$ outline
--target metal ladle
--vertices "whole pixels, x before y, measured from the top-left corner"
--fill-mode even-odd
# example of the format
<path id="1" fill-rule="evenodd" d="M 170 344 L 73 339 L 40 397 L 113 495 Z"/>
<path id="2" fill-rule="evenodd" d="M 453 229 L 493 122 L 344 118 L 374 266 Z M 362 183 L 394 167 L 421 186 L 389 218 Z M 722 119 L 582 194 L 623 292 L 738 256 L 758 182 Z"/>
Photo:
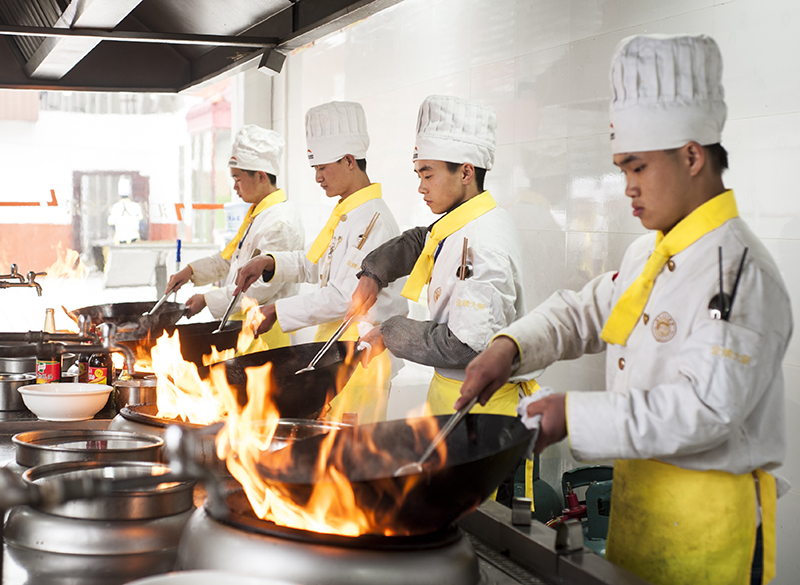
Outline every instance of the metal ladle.
<path id="1" fill-rule="evenodd" d="M 436 449 L 441 442 L 445 440 L 450 433 L 477 402 L 478 397 L 476 396 L 450 417 L 434 438 L 432 442 L 417 461 L 408 463 L 401 466 L 394 472 L 393 476 L 397 477 L 410 474 L 421 473 L 423 469 L 422 465 Z"/>
<path id="2" fill-rule="evenodd" d="M 223 315 L 219 325 L 212 333 L 212 335 L 219 333 L 223 330 L 227 323 L 233 308 L 241 297 L 243 290 L 240 290 L 237 294 L 233 296 Z M 257 247 L 253 252 L 251 256 L 251 260 L 262 253 Z"/>
<path id="3" fill-rule="evenodd" d="M 295 375 L 314 370 L 316 365 L 322 357 L 329 349 L 344 333 L 349 327 L 353 321 L 356 315 L 353 315 L 341 324 L 336 331 L 309 363 L 309 365 L 295 372 Z"/>

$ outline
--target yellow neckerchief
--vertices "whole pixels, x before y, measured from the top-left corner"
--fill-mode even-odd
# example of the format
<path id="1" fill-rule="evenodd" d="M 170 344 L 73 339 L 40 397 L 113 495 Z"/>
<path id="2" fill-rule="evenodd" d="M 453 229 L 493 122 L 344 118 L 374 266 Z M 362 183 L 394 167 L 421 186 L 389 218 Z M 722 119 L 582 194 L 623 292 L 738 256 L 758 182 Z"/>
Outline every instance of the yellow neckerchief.
<path id="1" fill-rule="evenodd" d="M 684 250 L 703 236 L 719 227 L 729 220 L 739 216 L 732 189 L 728 190 L 708 201 L 693 211 L 670 230 L 666 237 L 661 231 L 657 232 L 655 250 L 648 260 L 642 272 L 617 302 L 601 334 L 601 338 L 608 343 L 625 346 L 628 338 L 639 319 L 646 305 L 657 276 L 670 257 Z"/>
<path id="2" fill-rule="evenodd" d="M 330 243 L 341 216 L 350 212 L 369 200 L 381 198 L 381 187 L 379 183 L 373 183 L 366 187 L 357 191 L 338 203 L 333 210 L 329 219 L 309 249 L 306 258 L 310 261 L 316 264 L 322 256 Z"/>
<path id="3" fill-rule="evenodd" d="M 288 199 L 282 189 L 278 189 L 268 195 L 257 204 L 255 204 L 248 210 L 242 223 L 236 235 L 227 245 L 221 254 L 222 258 L 228 260 L 232 257 L 235 252 L 240 241 L 241 241 L 250 225 L 255 217 L 268 208 L 276 204 L 284 202 Z"/>
<path id="4" fill-rule="evenodd" d="M 496 207 L 496 203 L 488 191 L 483 191 L 482 193 L 463 203 L 451 211 L 434 223 L 430 236 L 415 264 L 401 293 L 403 297 L 413 301 L 418 301 L 422 289 L 430 280 L 434 262 L 435 250 L 440 242 L 478 217 Z"/>

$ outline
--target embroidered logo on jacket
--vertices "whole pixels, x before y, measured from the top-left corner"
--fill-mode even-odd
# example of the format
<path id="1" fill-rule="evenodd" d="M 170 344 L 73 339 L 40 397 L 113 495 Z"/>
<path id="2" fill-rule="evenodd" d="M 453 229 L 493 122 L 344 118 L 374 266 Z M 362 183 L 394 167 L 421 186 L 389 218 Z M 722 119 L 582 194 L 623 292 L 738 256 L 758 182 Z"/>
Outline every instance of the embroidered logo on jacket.
<path id="1" fill-rule="evenodd" d="M 442 291 L 441 287 L 437 287 L 434 292 L 434 302 L 438 301 L 439 298 L 442 292 Z"/>
<path id="2" fill-rule="evenodd" d="M 673 317 L 667 312 L 663 312 L 654 319 L 652 327 L 652 331 L 656 341 L 664 343 L 669 341 L 674 338 L 677 330 L 677 325 Z"/>

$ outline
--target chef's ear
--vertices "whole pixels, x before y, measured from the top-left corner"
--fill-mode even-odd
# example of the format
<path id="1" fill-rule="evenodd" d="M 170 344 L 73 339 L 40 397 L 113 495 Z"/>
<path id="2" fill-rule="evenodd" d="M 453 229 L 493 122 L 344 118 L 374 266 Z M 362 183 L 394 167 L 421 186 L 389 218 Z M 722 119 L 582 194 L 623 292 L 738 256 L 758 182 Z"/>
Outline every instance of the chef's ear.
<path id="1" fill-rule="evenodd" d="M 697 176 L 706 165 L 708 161 L 705 151 L 701 145 L 695 141 L 691 141 L 682 148 L 685 152 L 685 159 L 688 165 L 688 169 L 691 176 Z"/>
<path id="2" fill-rule="evenodd" d="M 473 164 L 469 163 L 464 163 L 461 168 L 461 181 L 463 185 L 468 185 L 475 177 L 475 168 Z"/>

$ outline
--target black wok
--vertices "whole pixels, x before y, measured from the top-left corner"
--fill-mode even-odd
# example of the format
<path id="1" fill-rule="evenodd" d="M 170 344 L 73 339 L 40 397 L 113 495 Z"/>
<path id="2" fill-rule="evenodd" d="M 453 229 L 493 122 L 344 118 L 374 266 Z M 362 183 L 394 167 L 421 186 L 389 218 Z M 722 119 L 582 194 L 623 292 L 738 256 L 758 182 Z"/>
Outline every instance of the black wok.
<path id="1" fill-rule="evenodd" d="M 202 356 L 211 354 L 212 345 L 219 351 L 236 348 L 239 335 L 243 325 L 243 321 L 229 321 L 223 330 L 218 333 L 213 333 L 219 326 L 219 321 L 212 322 L 192 323 L 166 326 L 162 331 L 172 336 L 176 331 L 179 333 L 181 353 L 184 360 L 195 364 L 203 375 L 207 373 L 207 368 L 203 368 Z M 148 355 L 159 337 L 154 334 L 137 339 L 125 340 L 121 342 L 136 352 L 137 347 L 143 349 Z"/>
<path id="2" fill-rule="evenodd" d="M 470 414 L 446 437 L 447 461 L 443 466 L 437 453 L 433 454 L 422 472 L 398 477 L 392 475 L 401 465 L 417 460 L 431 439 L 416 439 L 414 429 L 431 420 L 440 428 L 447 420 L 448 416 L 388 421 L 337 431 L 327 462 L 348 477 L 352 485 L 358 508 L 375 513 L 375 534 L 410 535 L 426 534 L 445 528 L 475 508 L 497 488 L 525 455 L 536 436 L 515 417 L 486 414 Z M 287 448 L 260 454 L 257 471 L 265 481 L 282 496 L 302 505 L 306 502 L 319 478 L 315 476 L 321 447 L 327 435 L 320 435 L 297 442 Z M 374 442 L 377 452 L 367 446 Z"/>
<path id="3" fill-rule="evenodd" d="M 349 379 L 358 364 L 358 355 L 354 353 L 355 342 L 337 342 L 325 354 L 314 370 L 298 374 L 294 373 L 308 365 L 324 344 L 323 342 L 316 342 L 258 352 L 238 357 L 215 364 L 212 368 L 224 368 L 228 384 L 238 390 L 240 404 L 246 403 L 247 369 L 272 363 L 272 391 L 270 396 L 282 418 L 317 418 L 323 409 L 336 395 Z"/>
<path id="4" fill-rule="evenodd" d="M 114 324 L 117 328 L 116 338 L 120 341 L 133 341 L 143 338 L 150 337 L 156 339 L 163 333 L 164 329 L 175 324 L 185 313 L 186 309 L 184 305 L 180 303 L 166 302 L 153 316 L 142 316 L 156 305 L 156 301 L 150 302 L 134 302 L 112 303 L 85 307 L 68 312 L 75 321 L 79 316 L 83 315 L 91 318 L 93 326 L 103 323 Z"/>

